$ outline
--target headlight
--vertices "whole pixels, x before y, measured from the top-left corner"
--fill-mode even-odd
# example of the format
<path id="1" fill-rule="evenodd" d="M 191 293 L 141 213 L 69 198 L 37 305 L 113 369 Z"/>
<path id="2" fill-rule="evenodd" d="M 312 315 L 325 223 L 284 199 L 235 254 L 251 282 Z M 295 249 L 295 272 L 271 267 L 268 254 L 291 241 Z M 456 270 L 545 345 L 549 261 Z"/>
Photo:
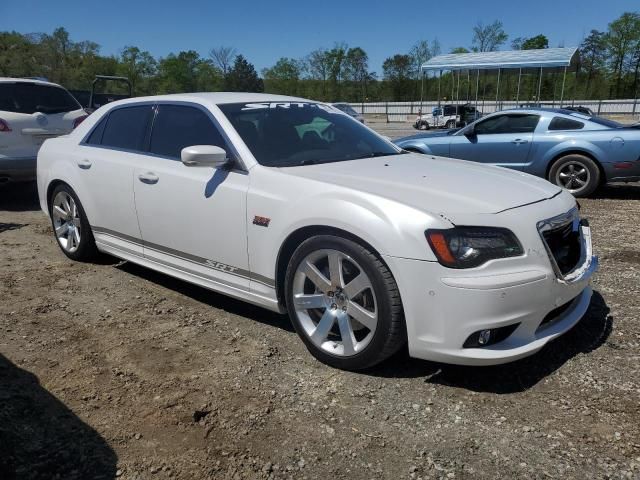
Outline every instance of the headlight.
<path id="1" fill-rule="evenodd" d="M 490 260 L 520 256 L 524 253 L 521 244 L 513 233 L 509 229 L 493 227 L 456 227 L 449 229 L 430 229 L 425 232 L 426 237 L 439 262 L 443 265 L 450 268 L 471 268 L 479 266 Z"/>

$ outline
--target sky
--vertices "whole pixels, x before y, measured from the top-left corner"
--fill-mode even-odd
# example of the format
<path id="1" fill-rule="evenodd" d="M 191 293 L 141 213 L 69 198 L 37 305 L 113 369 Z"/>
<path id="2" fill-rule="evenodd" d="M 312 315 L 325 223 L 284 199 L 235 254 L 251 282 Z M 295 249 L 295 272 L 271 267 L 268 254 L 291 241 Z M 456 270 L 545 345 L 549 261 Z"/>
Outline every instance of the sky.
<path id="1" fill-rule="evenodd" d="M 457 46 L 470 47 L 472 39 L 472 28 L 479 21 L 489 23 L 497 19 L 501 21 L 510 38 L 505 49 L 513 38 L 534 36 L 541 33 L 549 38 L 551 46 L 576 46 L 591 29 L 605 30 L 608 23 L 626 11 L 640 11 L 639 0 L 474 0 L 417 0 L 412 1 L 398 0 L 311 0 L 260 0 L 220 1 L 162 0 L 149 1 L 137 0 L 78 1 L 74 0 L 8 0 L 0 2 L 0 31 L 13 30 L 23 33 L 45 32 L 50 33 L 60 25 L 68 30 L 73 41 L 90 40 L 100 44 L 102 55 L 118 54 L 125 45 L 134 45 L 159 57 L 184 50 L 195 50 L 205 57 L 212 46 L 233 46 L 260 70 L 275 63 L 281 57 L 301 58 L 313 50 L 344 41 L 351 47 L 359 46 L 369 54 L 371 70 L 381 73 L 383 60 L 396 53 L 407 53 L 415 41 L 439 39 L 444 53 Z"/>

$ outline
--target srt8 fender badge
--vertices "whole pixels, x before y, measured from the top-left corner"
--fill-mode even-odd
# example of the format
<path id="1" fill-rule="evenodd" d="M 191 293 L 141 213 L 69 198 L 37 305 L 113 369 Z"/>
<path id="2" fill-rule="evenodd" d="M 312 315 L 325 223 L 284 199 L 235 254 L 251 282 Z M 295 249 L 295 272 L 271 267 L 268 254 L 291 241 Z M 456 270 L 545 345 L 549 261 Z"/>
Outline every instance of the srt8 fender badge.
<path id="1" fill-rule="evenodd" d="M 252 223 L 255 225 L 264 227 L 268 227 L 271 220 L 270 218 L 256 215 L 254 218 Z"/>

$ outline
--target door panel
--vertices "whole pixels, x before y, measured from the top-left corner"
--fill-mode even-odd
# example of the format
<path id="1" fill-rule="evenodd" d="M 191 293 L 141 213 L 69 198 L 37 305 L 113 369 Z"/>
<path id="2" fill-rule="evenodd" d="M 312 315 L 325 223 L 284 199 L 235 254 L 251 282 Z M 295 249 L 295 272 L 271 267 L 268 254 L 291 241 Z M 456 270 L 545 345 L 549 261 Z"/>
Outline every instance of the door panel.
<path id="1" fill-rule="evenodd" d="M 246 173 L 206 167 L 188 167 L 178 161 L 148 156 L 134 171 L 134 185 L 135 201 L 142 238 L 144 242 L 144 255 L 149 259 L 213 281 L 218 281 L 235 288 L 248 289 L 249 281 L 246 230 L 246 197 L 249 181 Z"/>
<path id="2" fill-rule="evenodd" d="M 539 119 L 538 115 L 518 114 L 509 114 L 507 115 L 495 115 L 476 123 L 474 133 L 466 135 L 459 134 L 451 137 L 450 152 L 451 157 L 512 168 L 521 170 L 526 166 L 533 139 L 533 132 Z"/>
<path id="3" fill-rule="evenodd" d="M 80 146 L 77 151 L 75 167 L 87 191 L 87 199 L 80 198 L 85 207 L 96 241 L 118 248 L 125 248 L 135 254 L 142 255 L 142 249 L 140 233 L 134 203 L 132 179 L 135 163 L 140 161 L 142 155 L 134 153 L 117 151 L 98 147 Z"/>
<path id="4" fill-rule="evenodd" d="M 249 284 L 246 221 L 246 198 L 249 182 L 248 174 L 225 167 L 219 168 L 183 165 L 180 158 L 182 148 L 194 145 L 214 145 L 223 148 L 233 160 L 231 151 L 214 122 L 210 113 L 200 106 L 188 104 L 158 104 L 149 141 L 149 153 L 134 171 L 133 178 L 136 208 L 144 247 L 144 255 L 151 260 L 232 288 L 248 290 Z"/>

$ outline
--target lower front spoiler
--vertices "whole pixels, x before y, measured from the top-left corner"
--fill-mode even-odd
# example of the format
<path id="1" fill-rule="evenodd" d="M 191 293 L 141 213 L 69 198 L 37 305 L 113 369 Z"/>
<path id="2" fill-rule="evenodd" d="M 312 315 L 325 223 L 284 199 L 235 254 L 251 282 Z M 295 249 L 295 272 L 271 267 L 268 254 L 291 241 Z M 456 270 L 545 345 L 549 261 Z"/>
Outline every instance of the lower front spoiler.
<path id="1" fill-rule="evenodd" d="M 481 348 L 464 348 L 446 349 L 439 345 L 427 344 L 412 349 L 411 356 L 418 358 L 445 363 L 463 365 L 484 366 L 508 363 L 534 354 L 544 347 L 547 343 L 565 333 L 578 323 L 587 312 L 592 294 L 592 288 L 588 286 L 571 302 L 569 307 L 556 318 L 552 319 L 545 325 L 539 327 L 532 336 L 518 336 L 518 329 L 507 339 L 495 345 Z"/>

